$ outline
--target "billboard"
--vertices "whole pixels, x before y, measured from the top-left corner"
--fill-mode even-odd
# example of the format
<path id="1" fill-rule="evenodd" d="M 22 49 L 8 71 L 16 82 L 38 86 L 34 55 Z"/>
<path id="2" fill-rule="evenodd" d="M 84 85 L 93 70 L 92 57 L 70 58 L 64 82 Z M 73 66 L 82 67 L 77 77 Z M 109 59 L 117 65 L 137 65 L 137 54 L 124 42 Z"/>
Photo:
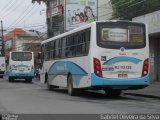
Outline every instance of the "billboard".
<path id="1" fill-rule="evenodd" d="M 97 20 L 97 0 L 66 0 L 66 31 L 68 31 L 87 24 Z"/>

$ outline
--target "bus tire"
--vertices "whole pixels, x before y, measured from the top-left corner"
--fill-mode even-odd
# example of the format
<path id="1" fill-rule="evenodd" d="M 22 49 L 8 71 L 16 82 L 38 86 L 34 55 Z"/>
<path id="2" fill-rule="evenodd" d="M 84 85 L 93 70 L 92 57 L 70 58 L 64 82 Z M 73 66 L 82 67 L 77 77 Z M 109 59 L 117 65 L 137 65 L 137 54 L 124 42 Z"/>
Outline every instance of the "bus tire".
<path id="1" fill-rule="evenodd" d="M 32 83 L 32 78 L 28 79 L 27 80 L 28 83 Z"/>
<path id="2" fill-rule="evenodd" d="M 50 85 L 48 80 L 46 81 L 48 90 L 52 91 L 54 89 L 52 85 Z"/>
<path id="3" fill-rule="evenodd" d="M 52 84 L 51 86 L 48 79 L 48 75 L 46 73 L 45 78 L 45 82 L 47 85 L 48 90 L 52 91 L 53 89 Z"/>
<path id="4" fill-rule="evenodd" d="M 71 73 L 70 75 L 68 75 L 67 81 L 67 85 L 68 93 L 71 97 L 72 96 L 76 95 L 76 92 L 74 88 L 73 87 L 73 81 Z"/>
<path id="5" fill-rule="evenodd" d="M 11 77 L 9 77 L 9 82 L 14 82 L 14 79 Z"/>
<path id="6" fill-rule="evenodd" d="M 120 96 L 122 92 L 122 90 L 118 90 L 109 89 L 105 90 L 105 94 L 109 97 L 114 97 L 115 98 Z"/>

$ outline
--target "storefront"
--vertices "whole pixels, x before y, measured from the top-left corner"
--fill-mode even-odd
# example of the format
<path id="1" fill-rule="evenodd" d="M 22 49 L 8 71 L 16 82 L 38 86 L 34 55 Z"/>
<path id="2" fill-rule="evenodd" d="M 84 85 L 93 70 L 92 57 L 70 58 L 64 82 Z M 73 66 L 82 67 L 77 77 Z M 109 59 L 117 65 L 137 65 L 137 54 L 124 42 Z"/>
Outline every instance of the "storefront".
<path id="1" fill-rule="evenodd" d="M 138 17 L 131 19 L 134 21 L 142 22 L 147 24 L 148 26 L 149 38 L 150 48 L 149 46 L 150 52 L 150 76 L 151 82 L 160 81 L 160 11 L 158 11 L 148 14 Z"/>

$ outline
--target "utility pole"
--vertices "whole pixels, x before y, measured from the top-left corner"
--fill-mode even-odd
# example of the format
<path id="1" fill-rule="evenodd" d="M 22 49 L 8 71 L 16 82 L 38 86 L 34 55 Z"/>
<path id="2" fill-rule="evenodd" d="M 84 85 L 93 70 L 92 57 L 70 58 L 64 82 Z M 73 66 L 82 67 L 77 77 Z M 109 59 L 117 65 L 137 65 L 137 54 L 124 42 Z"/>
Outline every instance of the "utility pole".
<path id="1" fill-rule="evenodd" d="M 1 33 L 0 46 L 0 56 L 5 56 L 4 44 L 4 40 L 3 29 L 3 21 L 1 19 Z"/>

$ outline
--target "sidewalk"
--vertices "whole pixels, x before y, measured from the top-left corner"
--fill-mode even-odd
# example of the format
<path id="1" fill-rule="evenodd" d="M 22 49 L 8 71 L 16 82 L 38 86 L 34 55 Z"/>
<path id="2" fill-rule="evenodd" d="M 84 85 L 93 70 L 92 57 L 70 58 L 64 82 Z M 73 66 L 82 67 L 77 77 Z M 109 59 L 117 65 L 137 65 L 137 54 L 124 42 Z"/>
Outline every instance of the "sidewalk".
<path id="1" fill-rule="evenodd" d="M 155 82 L 150 84 L 151 85 L 143 89 L 135 90 L 130 90 L 124 91 L 124 94 L 129 95 L 141 96 L 145 97 L 154 98 L 160 99 L 160 80 L 159 82 Z"/>

